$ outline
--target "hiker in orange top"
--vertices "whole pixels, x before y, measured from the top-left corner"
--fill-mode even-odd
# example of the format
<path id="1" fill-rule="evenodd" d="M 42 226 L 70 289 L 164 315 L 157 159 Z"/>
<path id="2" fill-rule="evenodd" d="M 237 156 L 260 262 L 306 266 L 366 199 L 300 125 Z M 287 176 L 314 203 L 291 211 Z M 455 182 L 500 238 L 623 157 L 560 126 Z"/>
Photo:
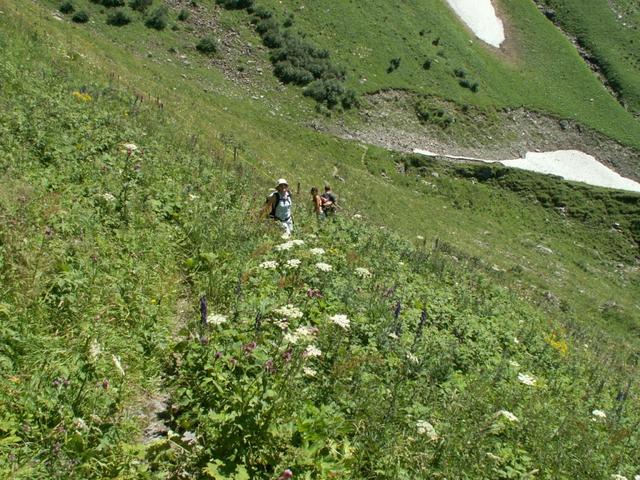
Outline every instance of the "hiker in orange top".
<path id="1" fill-rule="evenodd" d="M 325 214 L 323 208 L 322 196 L 321 198 L 316 187 L 313 187 L 310 192 L 312 198 L 313 210 L 319 220 L 325 219 Z"/>

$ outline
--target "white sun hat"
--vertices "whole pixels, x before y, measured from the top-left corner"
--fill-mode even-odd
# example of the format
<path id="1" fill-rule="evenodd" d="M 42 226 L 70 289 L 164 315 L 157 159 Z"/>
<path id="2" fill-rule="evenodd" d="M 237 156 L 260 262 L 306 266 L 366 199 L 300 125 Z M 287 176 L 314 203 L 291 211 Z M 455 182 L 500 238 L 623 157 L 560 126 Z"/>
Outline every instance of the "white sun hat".
<path id="1" fill-rule="evenodd" d="M 281 178 L 277 180 L 276 187 L 277 187 L 283 184 L 288 186 L 288 182 L 283 178 Z"/>

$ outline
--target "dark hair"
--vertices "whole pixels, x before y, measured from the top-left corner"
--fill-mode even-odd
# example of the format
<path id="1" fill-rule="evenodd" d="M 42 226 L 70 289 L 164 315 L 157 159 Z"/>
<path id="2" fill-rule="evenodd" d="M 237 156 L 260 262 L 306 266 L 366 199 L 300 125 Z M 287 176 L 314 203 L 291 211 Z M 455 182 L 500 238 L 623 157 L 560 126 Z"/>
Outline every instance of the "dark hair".
<path id="1" fill-rule="evenodd" d="M 313 194 L 317 194 L 318 192 L 318 191 L 317 187 L 312 187 L 310 193 Z"/>
<path id="2" fill-rule="evenodd" d="M 325 191 L 330 191 L 331 189 L 332 188 L 328 185 L 325 185 L 324 188 Z"/>

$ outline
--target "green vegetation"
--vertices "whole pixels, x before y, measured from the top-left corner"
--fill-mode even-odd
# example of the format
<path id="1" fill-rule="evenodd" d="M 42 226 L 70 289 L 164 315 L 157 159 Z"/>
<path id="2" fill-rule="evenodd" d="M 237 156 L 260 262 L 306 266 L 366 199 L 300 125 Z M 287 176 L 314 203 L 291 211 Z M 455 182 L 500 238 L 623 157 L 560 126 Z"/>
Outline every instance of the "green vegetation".
<path id="1" fill-rule="evenodd" d="M 69 1 L 65 1 L 60 5 L 59 10 L 61 13 L 66 14 L 74 13 L 75 9 L 74 4 Z"/>
<path id="2" fill-rule="evenodd" d="M 246 87 L 235 85 L 192 50 L 203 32 L 148 29 L 138 13 L 126 29 L 109 28 L 101 6 L 77 1 L 96 21 L 84 26 L 51 20 L 51 7 L 2 0 L 2 11 L 14 21 L 0 23 L 0 176 L 0 405 L 0 476 L 11 478 L 181 478 L 246 479 L 305 478 L 606 478 L 639 475 L 640 419 L 637 393 L 640 279 L 637 268 L 640 196 L 571 184 L 536 174 L 486 166 L 453 165 L 344 141 L 299 126 L 313 115 L 314 103 L 266 75 L 249 101 Z M 305 194 L 296 195 L 296 235 L 285 243 L 278 229 L 253 220 L 269 185 L 283 173 L 304 191 L 326 179 L 334 182 L 343 208 L 335 222 L 320 223 L 304 208 Z M 164 419 L 170 431 L 154 439 L 144 434 L 151 402 L 168 394 Z M 454 114 L 426 96 L 420 108 L 432 118 Z M 238 34 L 242 45 L 260 40 L 247 24 Z M 245 12 L 223 11 L 221 24 L 231 24 Z M 251 51 L 251 60 L 270 66 L 269 53 Z M 454 90 L 473 96 L 459 86 L 448 68 Z M 405 55 L 401 66 L 390 78 L 405 74 Z M 199 2 L 198 14 L 208 14 L 206 2 Z"/>
<path id="3" fill-rule="evenodd" d="M 162 30 L 166 28 L 168 23 L 168 9 L 164 6 L 159 6 L 151 12 L 149 16 L 145 21 L 145 25 L 150 28 L 157 30 Z"/>
<path id="4" fill-rule="evenodd" d="M 608 2 L 594 0 L 582 1 L 574 0 L 566 1 L 546 0 L 540 3 L 546 6 L 548 16 L 576 39 L 577 43 L 588 52 L 589 60 L 598 66 L 606 78 L 608 84 L 616 93 L 623 104 L 636 115 L 640 115 L 640 48 L 640 12 L 637 5 L 623 0 Z"/>
<path id="5" fill-rule="evenodd" d="M 218 44 L 216 39 L 212 37 L 208 36 L 203 38 L 197 43 L 196 48 L 200 52 L 208 55 L 212 55 L 216 53 L 218 48 L 217 45 Z"/>
<path id="6" fill-rule="evenodd" d="M 127 13 L 122 10 L 118 9 L 108 14 L 106 21 L 107 25 L 118 26 L 123 26 L 129 24 L 131 21 L 131 19 Z"/>

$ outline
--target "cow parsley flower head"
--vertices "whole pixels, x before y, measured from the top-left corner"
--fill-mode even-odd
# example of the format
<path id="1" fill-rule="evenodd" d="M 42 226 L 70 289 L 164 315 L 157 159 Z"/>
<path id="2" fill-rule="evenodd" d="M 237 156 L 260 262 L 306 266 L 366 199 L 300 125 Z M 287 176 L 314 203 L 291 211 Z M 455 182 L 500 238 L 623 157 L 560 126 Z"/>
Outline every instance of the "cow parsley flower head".
<path id="1" fill-rule="evenodd" d="M 421 235 L 417 235 L 416 238 L 417 240 L 422 241 L 426 238 L 425 237 Z"/>
<path id="2" fill-rule="evenodd" d="M 304 351 L 302 355 L 306 358 L 313 357 L 318 357 L 322 355 L 322 353 L 320 349 L 314 345 L 309 345 Z"/>
<path id="3" fill-rule="evenodd" d="M 218 314 L 212 314 L 207 317 L 206 322 L 209 325 L 213 325 L 215 326 L 220 325 L 226 322 L 227 320 L 227 316 Z"/>
<path id="4" fill-rule="evenodd" d="M 506 410 L 499 410 L 496 414 L 496 416 L 500 418 L 504 418 L 509 421 L 512 422 L 519 422 L 519 419 L 512 413 Z"/>
<path id="5" fill-rule="evenodd" d="M 357 213 L 352 216 L 353 219 L 361 219 L 363 218 L 361 214 L 360 214 Z"/>
<path id="6" fill-rule="evenodd" d="M 314 265 L 318 268 L 318 269 L 324 272 L 328 272 L 332 271 L 332 266 L 329 264 L 321 262 L 319 262 Z"/>
<path id="7" fill-rule="evenodd" d="M 137 151 L 138 150 L 138 146 L 136 144 L 130 143 L 126 143 L 122 145 L 123 150 L 128 153 L 133 153 Z"/>
<path id="8" fill-rule="evenodd" d="M 309 250 L 310 253 L 314 255 L 321 255 L 325 254 L 325 250 L 322 248 L 313 248 Z"/>
<path id="9" fill-rule="evenodd" d="M 304 366 L 306 367 L 303 367 L 303 371 L 304 375 L 310 377 L 314 377 L 317 375 L 317 371 L 312 368 L 308 367 Z"/>
<path id="10" fill-rule="evenodd" d="M 348 329 L 350 325 L 350 321 L 347 316 L 348 315 L 342 314 L 337 314 L 330 317 L 330 321 L 344 329 Z"/>
<path id="11" fill-rule="evenodd" d="M 419 420 L 416 422 L 417 432 L 420 435 L 426 435 L 430 440 L 434 441 L 438 440 L 439 437 L 434 427 L 430 422 L 423 420 Z"/>
<path id="12" fill-rule="evenodd" d="M 102 195 L 104 199 L 108 202 L 112 202 L 116 200 L 115 196 L 109 192 L 107 192 Z"/>
<path id="13" fill-rule="evenodd" d="M 288 250 L 292 248 L 294 245 L 293 241 L 289 241 L 275 246 L 275 250 L 282 251 Z"/>
<path id="14" fill-rule="evenodd" d="M 286 264 L 286 268 L 293 269 L 295 269 L 299 267 L 301 263 L 301 261 L 300 260 L 296 258 L 292 258 L 292 259 L 287 260 Z"/>
<path id="15" fill-rule="evenodd" d="M 597 409 L 594 409 L 592 412 L 593 417 L 595 417 L 594 419 L 600 418 L 603 419 L 607 418 L 607 415 L 605 411 Z"/>
<path id="16" fill-rule="evenodd" d="M 627 477 L 624 476 L 619 474 L 612 474 L 611 477 L 612 480 L 628 480 Z M 635 476 L 638 477 L 640 476 Z"/>
<path id="17" fill-rule="evenodd" d="M 368 278 L 372 276 L 371 272 L 367 269 L 362 267 L 359 267 L 355 269 L 355 271 L 356 275 L 364 279 L 364 278 Z"/>
<path id="18" fill-rule="evenodd" d="M 535 377 L 532 376 L 528 374 L 520 373 L 519 373 L 517 379 L 522 383 L 526 385 L 533 386 L 535 386 L 537 381 L 536 381 Z"/>
<path id="19" fill-rule="evenodd" d="M 303 312 L 298 308 L 290 304 L 283 306 L 278 308 L 274 310 L 275 313 L 283 317 L 290 319 L 298 319 L 303 317 Z"/>
<path id="20" fill-rule="evenodd" d="M 259 267 L 263 269 L 276 269 L 278 266 L 278 262 L 273 260 L 267 260 L 269 261 L 265 261 L 260 264 Z"/>
<path id="21" fill-rule="evenodd" d="M 300 246 L 305 244 L 304 240 L 300 239 L 293 239 L 295 240 L 291 240 L 291 243 L 296 246 Z"/>

